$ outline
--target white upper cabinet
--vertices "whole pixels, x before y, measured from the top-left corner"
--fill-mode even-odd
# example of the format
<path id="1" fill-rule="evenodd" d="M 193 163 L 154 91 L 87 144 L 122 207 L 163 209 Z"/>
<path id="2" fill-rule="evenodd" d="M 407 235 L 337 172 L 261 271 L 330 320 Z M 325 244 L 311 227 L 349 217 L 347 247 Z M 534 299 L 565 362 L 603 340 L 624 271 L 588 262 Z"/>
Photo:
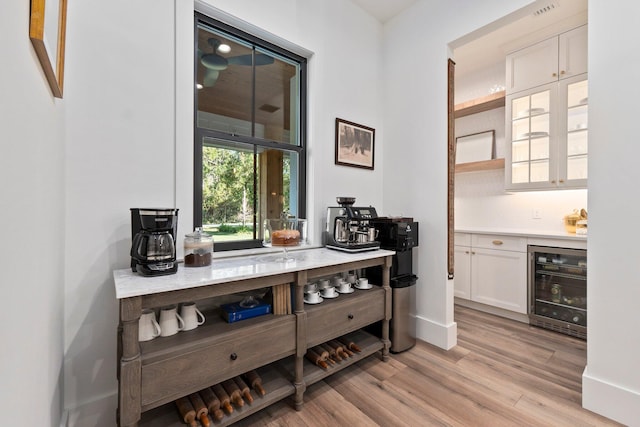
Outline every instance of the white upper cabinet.
<path id="1" fill-rule="evenodd" d="M 546 40 L 524 49 L 515 52 L 507 56 L 506 83 L 506 90 L 507 94 L 513 93 L 528 89 L 558 80 L 558 37 L 552 39 Z"/>
<path id="2" fill-rule="evenodd" d="M 558 67 L 560 79 L 571 78 L 588 72 L 588 57 L 587 52 L 588 48 L 587 37 L 587 26 L 585 25 L 562 34 L 558 38 L 559 46 Z"/>
<path id="3" fill-rule="evenodd" d="M 587 33 L 587 26 L 583 26 L 507 56 L 507 72 L 505 172 L 505 189 L 510 190 L 530 190 L 576 188 L 587 188 L 588 124 Z"/>
<path id="4" fill-rule="evenodd" d="M 507 55 L 506 66 L 506 94 L 511 94 L 567 78 L 573 77 L 587 72 L 587 26 L 585 25 Z"/>

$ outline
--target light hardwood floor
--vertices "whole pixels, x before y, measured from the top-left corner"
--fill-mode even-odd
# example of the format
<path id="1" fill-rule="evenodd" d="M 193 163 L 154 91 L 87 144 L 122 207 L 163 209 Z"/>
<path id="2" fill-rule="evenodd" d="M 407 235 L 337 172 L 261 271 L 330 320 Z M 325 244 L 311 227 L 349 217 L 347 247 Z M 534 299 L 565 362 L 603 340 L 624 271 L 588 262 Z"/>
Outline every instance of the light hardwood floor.
<path id="1" fill-rule="evenodd" d="M 455 317 L 458 327 L 458 345 L 448 352 L 420 341 L 412 350 L 395 355 L 385 364 L 374 356 L 309 387 L 305 395 L 305 404 L 302 411 L 295 411 L 287 399 L 239 422 L 240 426 L 520 426 L 611 426 L 619 424 L 581 408 L 581 376 L 586 363 L 586 341 L 461 307 L 455 306 Z"/>

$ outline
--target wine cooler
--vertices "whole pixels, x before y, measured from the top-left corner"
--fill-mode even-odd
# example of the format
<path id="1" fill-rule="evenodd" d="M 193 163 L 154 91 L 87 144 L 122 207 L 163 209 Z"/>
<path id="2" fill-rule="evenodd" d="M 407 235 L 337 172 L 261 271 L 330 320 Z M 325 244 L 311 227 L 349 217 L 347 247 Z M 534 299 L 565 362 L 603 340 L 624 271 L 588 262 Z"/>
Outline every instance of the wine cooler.
<path id="1" fill-rule="evenodd" d="M 529 318 L 530 324 L 584 339 L 586 339 L 587 323 L 587 250 L 571 249 L 536 246 L 528 246 L 529 266 Z"/>

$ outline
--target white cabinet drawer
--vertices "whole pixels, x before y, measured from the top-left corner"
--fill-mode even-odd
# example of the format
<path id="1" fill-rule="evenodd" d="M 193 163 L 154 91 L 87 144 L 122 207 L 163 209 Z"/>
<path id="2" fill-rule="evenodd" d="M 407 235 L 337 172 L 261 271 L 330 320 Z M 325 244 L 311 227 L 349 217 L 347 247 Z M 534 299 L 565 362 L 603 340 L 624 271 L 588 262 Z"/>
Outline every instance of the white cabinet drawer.
<path id="1" fill-rule="evenodd" d="M 464 233 L 456 232 L 454 237 L 454 241 L 456 246 L 471 246 L 471 234 L 467 233 Z"/>
<path id="2" fill-rule="evenodd" d="M 526 252 L 527 248 L 527 237 L 520 237 L 499 235 L 495 235 L 473 234 L 471 237 L 471 245 L 475 248 L 482 248 L 500 250 L 522 252 Z"/>

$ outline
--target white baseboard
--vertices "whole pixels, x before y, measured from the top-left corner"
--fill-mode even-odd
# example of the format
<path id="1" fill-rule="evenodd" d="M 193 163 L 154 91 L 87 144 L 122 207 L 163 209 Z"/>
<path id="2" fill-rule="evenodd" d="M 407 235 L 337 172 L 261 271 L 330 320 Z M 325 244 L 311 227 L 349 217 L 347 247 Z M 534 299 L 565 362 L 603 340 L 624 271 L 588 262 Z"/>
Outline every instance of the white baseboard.
<path id="1" fill-rule="evenodd" d="M 416 316 L 416 338 L 446 350 L 453 348 L 457 343 L 457 324 L 453 322 L 447 325 L 441 324 L 426 318 L 420 316 Z"/>
<path id="2" fill-rule="evenodd" d="M 480 311 L 491 314 L 528 324 L 529 320 L 528 315 L 511 311 L 464 299 L 456 297 L 454 299 L 455 303 L 461 306 L 474 309 Z"/>
<path id="3" fill-rule="evenodd" d="M 630 427 L 640 427 L 640 393 L 616 385 L 590 375 L 588 365 L 583 372 L 582 381 L 582 406 L 586 409 L 606 417 Z"/>
<path id="4" fill-rule="evenodd" d="M 69 411 L 65 409 L 62 414 L 60 422 L 60 427 L 68 427 L 68 425 Z"/>

